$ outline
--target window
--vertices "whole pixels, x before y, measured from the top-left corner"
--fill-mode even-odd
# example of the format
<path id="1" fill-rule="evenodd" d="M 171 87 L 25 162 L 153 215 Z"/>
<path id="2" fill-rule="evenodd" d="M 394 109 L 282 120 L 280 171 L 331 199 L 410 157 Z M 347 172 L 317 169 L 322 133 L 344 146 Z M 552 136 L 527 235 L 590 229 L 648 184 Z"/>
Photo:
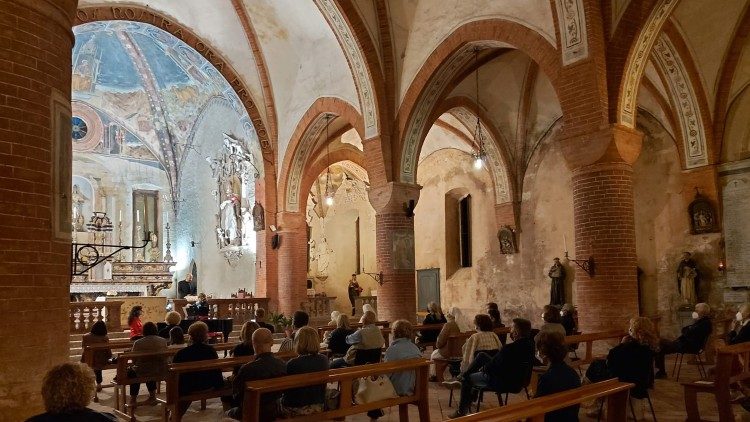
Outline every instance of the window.
<path id="1" fill-rule="evenodd" d="M 459 225 L 459 237 L 460 259 L 460 267 L 472 267 L 471 244 L 471 199 L 470 195 L 467 195 L 458 202 Z"/>
<path id="2" fill-rule="evenodd" d="M 450 277 L 457 271 L 462 268 L 472 267 L 471 238 L 471 197 L 464 189 L 458 189 L 447 193 L 445 196 L 445 219 L 444 223 L 445 233 L 445 248 L 446 276 Z"/>
<path id="3" fill-rule="evenodd" d="M 133 190 L 133 214 L 132 219 L 135 223 L 133 226 L 133 232 L 132 245 L 138 246 L 142 245 L 147 233 L 152 233 L 157 235 L 157 242 L 161 242 L 158 223 L 158 204 L 159 192 L 148 190 Z M 137 261 L 145 259 L 145 251 L 141 249 L 136 251 L 136 253 L 141 255 L 133 259 Z M 149 245 L 147 249 L 154 247 L 161 252 L 161 248 L 156 245 Z M 153 258 L 156 260 L 162 259 L 160 255 Z"/>

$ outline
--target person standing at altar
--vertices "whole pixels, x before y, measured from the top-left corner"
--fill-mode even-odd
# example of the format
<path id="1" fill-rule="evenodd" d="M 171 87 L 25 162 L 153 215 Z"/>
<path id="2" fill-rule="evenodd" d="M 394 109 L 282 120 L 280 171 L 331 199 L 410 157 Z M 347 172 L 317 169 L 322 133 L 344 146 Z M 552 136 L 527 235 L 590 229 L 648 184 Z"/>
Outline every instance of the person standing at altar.
<path id="1" fill-rule="evenodd" d="M 188 273 L 185 278 L 185 279 L 178 282 L 178 294 L 179 298 L 183 299 L 187 296 L 195 296 L 197 293 L 197 284 L 193 280 L 193 275 L 190 273 Z"/>
<path id="2" fill-rule="evenodd" d="M 360 295 L 363 290 L 358 283 L 356 278 L 356 274 L 353 273 L 348 285 L 348 294 L 352 309 L 352 316 L 354 316 L 356 311 L 355 306 L 355 299 Z"/>

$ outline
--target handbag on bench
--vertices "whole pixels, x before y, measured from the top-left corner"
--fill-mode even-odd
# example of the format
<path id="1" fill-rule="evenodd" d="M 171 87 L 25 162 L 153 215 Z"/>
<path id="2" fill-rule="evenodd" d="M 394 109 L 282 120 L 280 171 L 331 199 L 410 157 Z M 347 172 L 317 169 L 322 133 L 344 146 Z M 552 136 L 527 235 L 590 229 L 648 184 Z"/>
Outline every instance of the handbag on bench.
<path id="1" fill-rule="evenodd" d="M 398 396 L 388 376 L 384 375 L 377 376 L 371 376 L 359 379 L 355 400 L 356 404 L 364 404 L 398 397 Z"/>

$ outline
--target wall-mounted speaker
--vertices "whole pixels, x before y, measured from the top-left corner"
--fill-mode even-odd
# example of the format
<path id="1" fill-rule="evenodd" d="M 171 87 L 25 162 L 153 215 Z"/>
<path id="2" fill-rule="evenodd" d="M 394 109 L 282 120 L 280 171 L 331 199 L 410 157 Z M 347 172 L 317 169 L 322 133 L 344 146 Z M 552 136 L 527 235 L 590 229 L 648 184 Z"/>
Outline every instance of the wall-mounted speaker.
<path id="1" fill-rule="evenodd" d="M 408 203 L 404 203 L 404 209 L 406 217 L 410 218 L 414 216 L 414 210 L 416 205 L 414 200 L 409 200 Z"/>
<path id="2" fill-rule="evenodd" d="M 281 238 L 279 234 L 275 234 L 272 236 L 271 243 L 272 249 L 277 249 L 280 247 L 281 243 Z"/>

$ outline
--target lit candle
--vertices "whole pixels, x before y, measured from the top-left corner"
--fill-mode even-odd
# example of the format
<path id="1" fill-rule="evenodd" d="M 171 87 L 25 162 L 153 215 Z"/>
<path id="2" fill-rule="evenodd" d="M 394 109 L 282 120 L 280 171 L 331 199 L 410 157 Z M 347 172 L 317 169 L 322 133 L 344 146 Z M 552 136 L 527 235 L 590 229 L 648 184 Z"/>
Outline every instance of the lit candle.
<path id="1" fill-rule="evenodd" d="M 563 234 L 564 242 L 564 252 L 568 253 L 567 245 L 567 241 L 566 236 L 567 235 Z"/>
<path id="2" fill-rule="evenodd" d="M 122 222 L 122 209 L 120 209 L 119 212 L 119 221 Z"/>
<path id="3" fill-rule="evenodd" d="M 140 220 L 140 212 L 141 211 L 137 210 L 137 221 L 139 224 Z"/>

